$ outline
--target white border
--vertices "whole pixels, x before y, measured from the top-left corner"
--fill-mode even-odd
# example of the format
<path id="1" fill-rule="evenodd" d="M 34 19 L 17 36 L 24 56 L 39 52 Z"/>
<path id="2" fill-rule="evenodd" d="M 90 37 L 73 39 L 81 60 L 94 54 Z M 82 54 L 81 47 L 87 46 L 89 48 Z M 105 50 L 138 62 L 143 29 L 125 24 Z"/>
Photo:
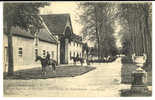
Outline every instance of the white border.
<path id="1" fill-rule="evenodd" d="M 2 56 L 3 52 L 3 15 L 2 17 L 3 13 L 3 8 L 2 10 L 3 6 L 2 8 L 2 2 L 0 2 L 0 66 L 1 64 L 0 69 L 0 84 L 1 82 L 0 87 L 0 99 L 2 99 L 3 93 L 3 54 Z"/>
<path id="2" fill-rule="evenodd" d="M 139 100 L 137 99 L 142 100 L 155 100 L 155 96 L 154 89 L 155 91 L 154 82 L 153 82 L 152 86 L 153 84 L 153 90 L 152 94 L 153 93 L 152 97 L 106 97 L 100 98 L 102 97 L 98 98 L 51 98 L 53 97 L 47 98 L 42 98 L 44 97 L 38 98 L 40 97 L 36 98 L 21 98 L 13 97 L 9 98 L 3 97 L 3 61 L 2 56 L 3 58 L 2 54 L 3 56 L 3 47 L 2 49 L 3 43 L 3 11 L 2 2 L 0 2 L 0 41 L 1 39 L 0 44 L 0 66 L 1 64 L 0 70 L 1 74 L 0 72 L 0 100 L 22 100 L 20 99 L 24 100 L 28 99 L 33 100 L 58 100 L 62 99 L 66 100 L 71 99 L 80 100 L 78 99 L 84 100 L 88 99 L 90 100 L 94 100 L 96 99 L 101 100 L 105 99 L 116 100 Z M 155 1 L 153 1 L 152 4 L 152 12 L 153 10 L 152 17 L 152 23 L 153 21 L 152 25 L 153 27 L 152 34 L 153 38 L 152 36 L 153 41 L 152 42 L 152 46 L 153 50 L 152 51 L 153 56 L 152 67 L 154 67 L 155 67 L 154 64 L 155 59 L 154 61 L 155 53 L 153 51 L 155 51 L 155 38 L 154 40 L 155 34 L 154 36 L 155 30 L 155 18 L 154 20 L 155 16 Z M 154 68 L 153 69 L 153 81 L 154 79 Z"/>

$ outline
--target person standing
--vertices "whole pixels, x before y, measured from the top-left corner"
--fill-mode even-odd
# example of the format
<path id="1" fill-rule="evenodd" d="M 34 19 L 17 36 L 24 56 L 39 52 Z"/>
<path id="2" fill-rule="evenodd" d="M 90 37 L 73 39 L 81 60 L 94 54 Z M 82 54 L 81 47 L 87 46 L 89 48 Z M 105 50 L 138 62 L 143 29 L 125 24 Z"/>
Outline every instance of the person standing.
<path id="1" fill-rule="evenodd" d="M 50 55 L 48 51 L 47 50 L 47 54 L 46 58 L 47 64 L 50 64 Z"/>

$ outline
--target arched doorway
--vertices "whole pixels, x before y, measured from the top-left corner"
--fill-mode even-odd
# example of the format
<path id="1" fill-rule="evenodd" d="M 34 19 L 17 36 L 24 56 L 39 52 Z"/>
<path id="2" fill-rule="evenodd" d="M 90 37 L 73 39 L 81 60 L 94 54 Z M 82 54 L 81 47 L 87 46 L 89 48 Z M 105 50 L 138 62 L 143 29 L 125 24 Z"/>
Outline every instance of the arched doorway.
<path id="1" fill-rule="evenodd" d="M 65 32 L 65 34 L 63 35 L 61 35 L 60 40 L 60 64 L 68 64 L 68 46 L 71 34 L 72 33 L 69 27 L 66 27 Z"/>

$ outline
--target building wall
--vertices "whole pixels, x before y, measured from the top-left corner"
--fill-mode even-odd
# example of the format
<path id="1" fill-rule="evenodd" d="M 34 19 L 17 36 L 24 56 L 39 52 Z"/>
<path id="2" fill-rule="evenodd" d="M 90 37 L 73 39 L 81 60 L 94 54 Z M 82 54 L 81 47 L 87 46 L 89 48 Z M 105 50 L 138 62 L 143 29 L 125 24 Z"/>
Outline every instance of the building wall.
<path id="1" fill-rule="evenodd" d="M 68 53 L 69 47 L 69 40 L 67 39 L 65 39 L 65 63 L 68 64 L 69 62 L 68 58 L 69 60 L 69 53 L 68 55 L 69 51 Z"/>
<path id="2" fill-rule="evenodd" d="M 58 35 L 54 35 L 57 40 L 57 53 L 56 60 L 57 58 L 57 63 L 60 64 L 60 43 Z"/>
<path id="3" fill-rule="evenodd" d="M 4 33 L 3 35 L 3 54 L 2 52 L 3 56 L 3 72 L 6 72 L 7 71 L 8 61 L 8 56 L 7 58 L 8 54 L 7 51 L 8 43 L 8 39 L 6 35 Z"/>
<path id="4" fill-rule="evenodd" d="M 43 58 L 43 50 L 46 50 L 46 53 L 48 50 L 50 54 L 50 58 L 51 58 L 57 61 L 57 45 L 56 44 L 52 44 L 47 42 L 44 42 L 40 41 L 39 44 L 39 53 Z M 54 55 L 52 53 L 53 51 Z"/>
<path id="5" fill-rule="evenodd" d="M 76 57 L 78 53 L 80 58 L 81 56 L 82 58 L 82 44 L 72 41 L 68 44 L 68 61 L 71 65 L 73 62 L 73 60 L 71 60 L 71 57 Z"/>
<path id="6" fill-rule="evenodd" d="M 38 55 L 42 56 L 43 58 L 43 51 L 44 49 L 46 53 L 48 50 L 50 54 L 54 53 L 54 55 L 53 59 L 57 60 L 57 45 L 42 41 L 39 41 L 39 43 L 38 47 L 35 47 L 34 44 L 34 40 L 32 39 L 16 36 L 13 36 L 13 52 L 14 66 L 14 70 L 25 69 L 35 67 L 39 67 L 41 66 L 39 61 L 37 62 L 35 62 L 35 49 L 38 49 Z M 7 47 L 7 39 L 6 35 L 4 35 L 3 44 L 4 47 L 3 48 Z M 20 51 L 19 48 L 22 48 L 22 55 L 19 54 Z M 6 59 L 3 64 L 5 65 L 7 63 Z M 7 69 L 6 67 L 8 66 L 4 66 L 4 70 L 5 68 L 6 70 L 3 71 L 7 71 Z M 3 56 L 3 59 L 7 57 Z M 52 54 L 51 57 L 52 59 Z"/>

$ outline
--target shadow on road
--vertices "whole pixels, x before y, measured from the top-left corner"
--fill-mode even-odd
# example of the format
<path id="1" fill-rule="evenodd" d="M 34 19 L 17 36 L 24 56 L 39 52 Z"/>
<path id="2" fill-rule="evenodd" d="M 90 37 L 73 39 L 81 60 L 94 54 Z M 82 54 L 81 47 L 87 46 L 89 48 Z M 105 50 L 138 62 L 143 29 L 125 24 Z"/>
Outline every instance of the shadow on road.
<path id="1" fill-rule="evenodd" d="M 47 69 L 47 73 L 46 77 L 41 76 L 41 68 L 35 68 L 23 70 L 18 71 L 14 72 L 14 75 L 12 76 L 10 76 L 8 77 L 5 72 L 4 75 L 4 79 L 24 79 L 22 80 L 29 79 L 42 79 L 49 78 L 64 77 L 74 77 L 80 75 L 81 75 L 95 69 L 95 67 L 83 66 L 76 66 L 72 65 L 74 66 L 66 66 L 56 67 L 56 71 L 55 72 L 51 71 L 53 70 Z"/>

